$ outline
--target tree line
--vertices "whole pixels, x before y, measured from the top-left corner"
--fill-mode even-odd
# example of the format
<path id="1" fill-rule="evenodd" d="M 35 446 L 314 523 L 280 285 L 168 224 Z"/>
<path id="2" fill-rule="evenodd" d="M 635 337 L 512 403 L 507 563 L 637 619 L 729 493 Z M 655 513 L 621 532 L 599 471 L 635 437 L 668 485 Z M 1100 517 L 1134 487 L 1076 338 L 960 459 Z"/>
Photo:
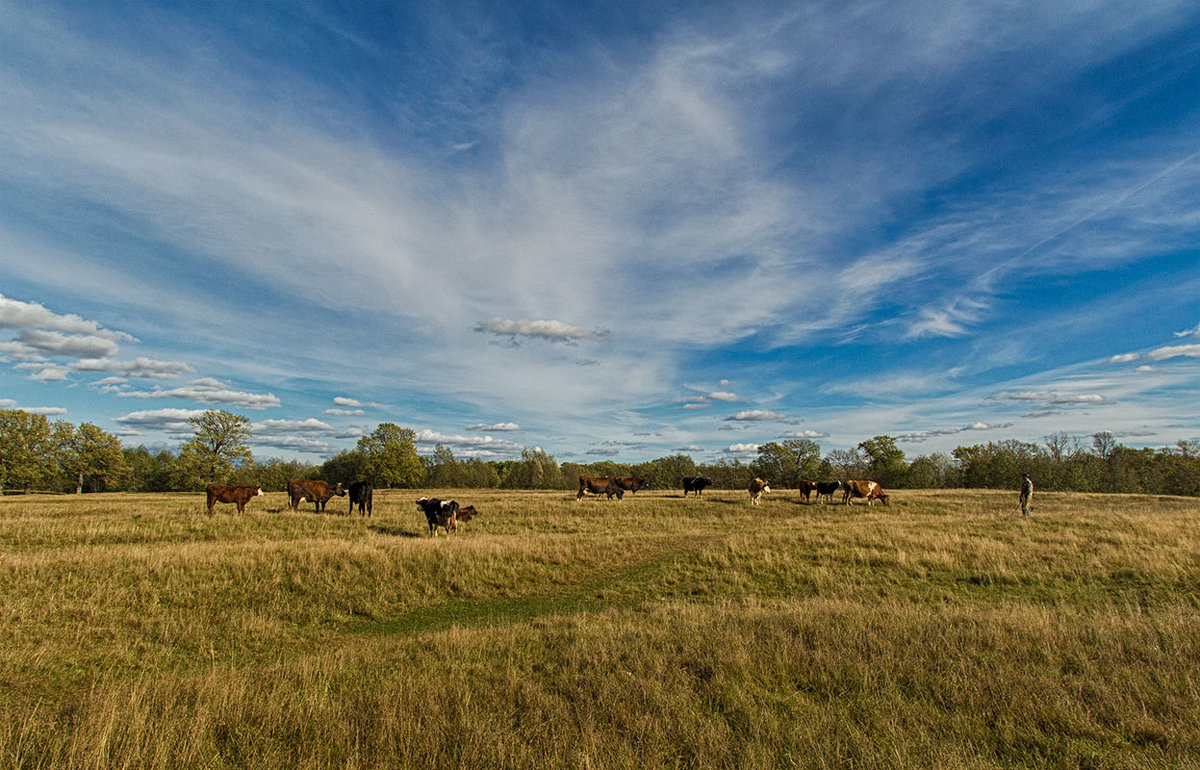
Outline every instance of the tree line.
<path id="1" fill-rule="evenodd" d="M 653 489 L 680 489 L 684 476 L 706 476 L 716 488 L 743 489 L 754 476 L 764 478 L 777 488 L 796 488 L 800 480 L 874 479 L 886 488 L 1015 488 L 1021 473 L 1030 473 L 1039 489 L 1200 496 L 1200 442 L 1179 440 L 1172 448 L 1140 449 L 1121 446 L 1109 432 L 1094 433 L 1089 441 L 1063 433 L 1048 435 L 1041 444 L 1009 440 L 958 447 L 951 452 L 920 455 L 909 461 L 892 436 L 882 435 L 863 441 L 853 449 L 822 452 L 819 444 L 807 438 L 762 444 L 753 459 L 698 464 L 688 455 L 678 454 L 634 464 L 608 460 L 592 463 L 559 462 L 540 449 L 525 449 L 519 459 L 497 461 L 458 457 L 440 443 L 427 457 L 417 453 L 415 430 L 384 422 L 349 449 L 318 463 L 279 459 L 255 460 L 248 444 L 252 432 L 248 418 L 225 411 L 209 410 L 188 420 L 194 435 L 175 452 L 124 447 L 119 438 L 89 423 L 77 425 L 20 410 L 0 410 L 0 492 L 198 491 L 211 482 L 260 486 L 267 491 L 283 491 L 293 477 L 337 481 L 367 480 L 379 488 L 454 488 L 575 489 L 580 476 L 642 476 Z"/>

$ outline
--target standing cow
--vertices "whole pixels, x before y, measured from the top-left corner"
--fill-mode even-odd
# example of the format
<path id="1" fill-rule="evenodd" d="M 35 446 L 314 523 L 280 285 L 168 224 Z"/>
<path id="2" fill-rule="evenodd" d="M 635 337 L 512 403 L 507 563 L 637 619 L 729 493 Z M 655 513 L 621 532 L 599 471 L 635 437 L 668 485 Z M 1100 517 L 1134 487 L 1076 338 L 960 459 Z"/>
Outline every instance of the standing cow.
<path id="1" fill-rule="evenodd" d="M 748 490 L 752 505 L 760 505 L 760 496 L 765 493 L 770 493 L 769 483 L 760 478 L 755 478 L 749 483 Z"/>
<path id="2" fill-rule="evenodd" d="M 682 480 L 685 499 L 689 492 L 695 492 L 697 497 L 702 496 L 703 489 L 712 486 L 713 482 L 710 478 L 696 476 L 698 477 L 684 477 Z"/>
<path id="3" fill-rule="evenodd" d="M 829 504 L 833 504 L 833 494 L 842 487 L 841 481 L 823 481 L 816 483 L 815 488 L 818 501 Z"/>
<path id="4" fill-rule="evenodd" d="M 647 479 L 636 475 L 627 477 L 613 477 L 612 481 L 624 490 L 635 493 L 647 485 Z"/>
<path id="5" fill-rule="evenodd" d="M 579 487 L 577 497 L 577 501 L 581 499 L 587 494 L 605 494 L 607 499 L 611 499 L 615 495 L 619 500 L 623 499 L 625 490 L 611 477 L 598 477 L 580 476 L 579 481 Z"/>
<path id="6" fill-rule="evenodd" d="M 370 517 L 372 513 L 373 487 L 368 481 L 356 481 L 351 484 L 349 488 L 349 514 L 352 514 L 356 505 L 358 506 L 360 515 L 364 515 Z"/>
<path id="7" fill-rule="evenodd" d="M 236 503 L 237 513 L 244 513 L 247 502 L 253 497 L 260 496 L 264 494 L 260 486 L 228 486 L 214 483 L 206 486 L 207 511 L 210 516 L 214 514 L 214 507 L 216 502 L 227 503 Z"/>
<path id="8" fill-rule="evenodd" d="M 799 481 L 798 489 L 803 500 L 807 503 L 810 499 L 810 495 L 816 490 L 817 484 L 812 481 L 803 479 Z"/>
<path id="9" fill-rule="evenodd" d="M 423 498 L 416 500 L 417 505 L 425 514 L 429 529 L 431 538 L 436 536 L 438 528 L 445 528 L 448 538 L 451 533 L 456 531 L 459 509 L 459 504 L 455 501 L 445 501 L 435 498 Z"/>
<path id="10" fill-rule="evenodd" d="M 849 480 L 844 483 L 843 504 L 852 505 L 852 499 L 866 499 L 869 506 L 877 499 L 885 505 L 889 505 L 889 497 L 877 482 L 868 480 Z"/>
<path id="11" fill-rule="evenodd" d="M 288 483 L 289 507 L 293 510 L 298 510 L 299 504 L 305 500 L 314 502 L 317 512 L 323 512 L 326 504 L 333 496 L 345 496 L 346 492 L 340 482 L 332 485 L 324 481 L 294 479 Z"/>

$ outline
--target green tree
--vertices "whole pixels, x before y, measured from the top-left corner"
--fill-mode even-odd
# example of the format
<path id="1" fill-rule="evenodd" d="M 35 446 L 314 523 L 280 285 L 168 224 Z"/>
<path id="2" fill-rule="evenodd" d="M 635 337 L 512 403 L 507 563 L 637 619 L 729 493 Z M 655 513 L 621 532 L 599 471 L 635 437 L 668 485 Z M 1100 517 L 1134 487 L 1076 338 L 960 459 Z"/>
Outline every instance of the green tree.
<path id="1" fill-rule="evenodd" d="M 349 451 L 343 451 L 325 460 L 316 475 L 322 480 L 346 484 L 361 480 L 369 480 L 373 484 L 377 483 L 370 475 L 368 471 L 368 458 L 365 452 L 357 448 Z M 293 474 L 287 479 L 309 477 L 307 472 Z M 282 488 L 286 489 L 287 480 Z"/>
<path id="2" fill-rule="evenodd" d="M 184 471 L 183 476 L 194 484 L 196 475 L 211 484 L 229 473 L 235 465 L 253 461 L 252 453 L 246 443 L 251 434 L 250 421 L 246 417 L 222 410 L 206 410 L 200 415 L 189 418 L 188 423 L 195 429 L 194 438 L 184 444 L 181 448 L 179 461 Z"/>
<path id="3" fill-rule="evenodd" d="M 44 415 L 28 413 L 22 410 L 0 410 L 0 494 L 5 488 L 22 487 L 27 493 L 34 484 L 47 478 L 54 469 L 55 455 L 51 426 Z"/>
<path id="4" fill-rule="evenodd" d="M 791 439 L 783 442 L 770 442 L 759 446 L 757 458 L 751 463 L 751 468 L 756 475 L 780 486 L 797 487 L 800 479 L 815 477 L 820 465 L 820 446 L 809 439 Z"/>
<path id="5" fill-rule="evenodd" d="M 896 445 L 896 440 L 888 435 L 880 435 L 860 443 L 858 447 L 865 455 L 868 475 L 885 487 L 903 486 L 906 481 L 907 467 L 903 451 Z"/>
<path id="6" fill-rule="evenodd" d="M 425 469 L 415 447 L 416 433 L 410 429 L 404 428 L 391 423 L 380 423 L 372 433 L 359 439 L 357 449 L 365 455 L 364 473 L 374 486 L 410 488 L 423 484 Z"/>
<path id="7" fill-rule="evenodd" d="M 171 470 L 175 460 L 174 455 L 168 450 L 163 450 L 153 455 L 145 445 L 140 445 L 134 449 L 126 448 L 122 450 L 126 465 L 131 469 L 125 489 L 134 492 L 163 492 L 172 490 L 171 477 Z"/>
<path id="8" fill-rule="evenodd" d="M 58 464 L 65 474 L 75 482 L 75 494 L 82 493 L 87 479 L 92 491 L 120 488 L 132 471 L 124 456 L 120 440 L 91 423 L 84 423 L 75 428 L 70 422 L 55 422 L 53 434 Z"/>

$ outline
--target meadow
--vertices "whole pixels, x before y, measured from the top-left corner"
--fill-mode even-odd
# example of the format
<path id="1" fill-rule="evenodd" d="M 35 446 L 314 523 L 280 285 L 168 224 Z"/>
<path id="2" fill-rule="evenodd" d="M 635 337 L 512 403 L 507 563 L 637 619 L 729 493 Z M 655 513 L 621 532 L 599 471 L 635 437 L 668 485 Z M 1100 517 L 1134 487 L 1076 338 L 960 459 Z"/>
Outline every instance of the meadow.
<path id="1" fill-rule="evenodd" d="M 281 492 L 254 499 L 240 516 L 230 504 L 206 516 L 203 494 L 22 496 L 0 498 L 0 768 L 777 768 L 1200 768 L 1200 498 L 1039 493 L 1033 518 L 1021 519 L 1014 491 L 894 491 L 891 507 L 801 504 L 796 493 L 777 490 L 755 508 L 743 492 L 708 490 L 700 500 L 672 490 L 644 491 L 618 502 L 553 491 L 400 490 L 376 492 L 374 517 L 346 516 L 346 498 L 333 498 L 326 514 L 288 511 Z M 413 501 L 421 495 L 451 497 L 482 511 L 454 537 L 431 538 Z"/>

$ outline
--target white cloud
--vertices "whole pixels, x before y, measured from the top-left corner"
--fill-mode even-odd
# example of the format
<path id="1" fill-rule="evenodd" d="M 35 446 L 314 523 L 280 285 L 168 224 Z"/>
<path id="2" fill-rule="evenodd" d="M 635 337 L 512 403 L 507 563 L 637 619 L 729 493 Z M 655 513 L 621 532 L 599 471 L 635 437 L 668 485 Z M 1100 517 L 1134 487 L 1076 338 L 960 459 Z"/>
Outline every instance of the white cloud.
<path id="1" fill-rule="evenodd" d="M 781 434 L 780 438 L 787 439 L 797 439 L 804 438 L 809 439 L 824 438 L 828 438 L 830 434 L 824 432 L 808 429 L 801 431 L 792 431 Z"/>
<path id="2" fill-rule="evenodd" d="M 117 361 L 95 358 L 83 359 L 70 365 L 71 369 L 75 371 L 100 372 L 112 372 L 127 377 L 150 379 L 173 379 L 185 374 L 194 373 L 194 369 L 186 363 L 175 361 L 163 361 L 142 357 L 138 357 L 128 361 Z"/>
<path id="3" fill-rule="evenodd" d="M 487 332 L 501 336 L 517 337 L 517 336 L 538 338 L 549 341 L 557 341 L 574 342 L 580 340 L 607 340 L 611 334 L 603 329 L 592 330 L 553 320 L 510 320 L 497 317 L 479 323 L 474 327 L 476 331 Z"/>
<path id="4" fill-rule="evenodd" d="M 1110 363 L 1122 363 L 1134 361 L 1139 359 L 1140 355 L 1136 353 L 1127 353 L 1121 354 L 1114 355 L 1109 359 Z"/>
<path id="5" fill-rule="evenodd" d="M 786 415 L 780 414 L 770 410 L 757 409 L 755 410 L 745 410 L 723 419 L 727 421 L 746 422 L 771 421 L 785 419 Z"/>
<path id="6" fill-rule="evenodd" d="M 1200 344 L 1185 344 L 1187 345 L 1164 346 L 1151 351 L 1145 357 L 1158 361 L 1165 360 L 1177 357 L 1200 357 Z"/>
<path id="7" fill-rule="evenodd" d="M 168 409 L 137 411 L 114 418 L 113 422 L 134 429 L 159 430 L 175 434 L 190 434 L 195 430 L 188 422 L 189 418 L 202 416 L 205 410 L 192 410 L 173 408 Z"/>
<path id="8" fill-rule="evenodd" d="M 151 399 L 170 398 L 195 401 L 201 403 L 218 404 L 243 407 L 251 409 L 261 409 L 280 406 L 280 400 L 272 393 L 260 394 L 231 390 L 226 384 L 212 378 L 206 378 L 194 381 L 188 385 L 175 388 L 165 389 L 156 388 L 150 391 L 119 390 L 116 395 L 126 398 L 147 398 Z"/>
<path id="9" fill-rule="evenodd" d="M 492 424 L 478 424 L 467 426 L 467 430 L 485 431 L 494 432 L 517 432 L 522 430 L 516 422 L 503 422 Z"/>

